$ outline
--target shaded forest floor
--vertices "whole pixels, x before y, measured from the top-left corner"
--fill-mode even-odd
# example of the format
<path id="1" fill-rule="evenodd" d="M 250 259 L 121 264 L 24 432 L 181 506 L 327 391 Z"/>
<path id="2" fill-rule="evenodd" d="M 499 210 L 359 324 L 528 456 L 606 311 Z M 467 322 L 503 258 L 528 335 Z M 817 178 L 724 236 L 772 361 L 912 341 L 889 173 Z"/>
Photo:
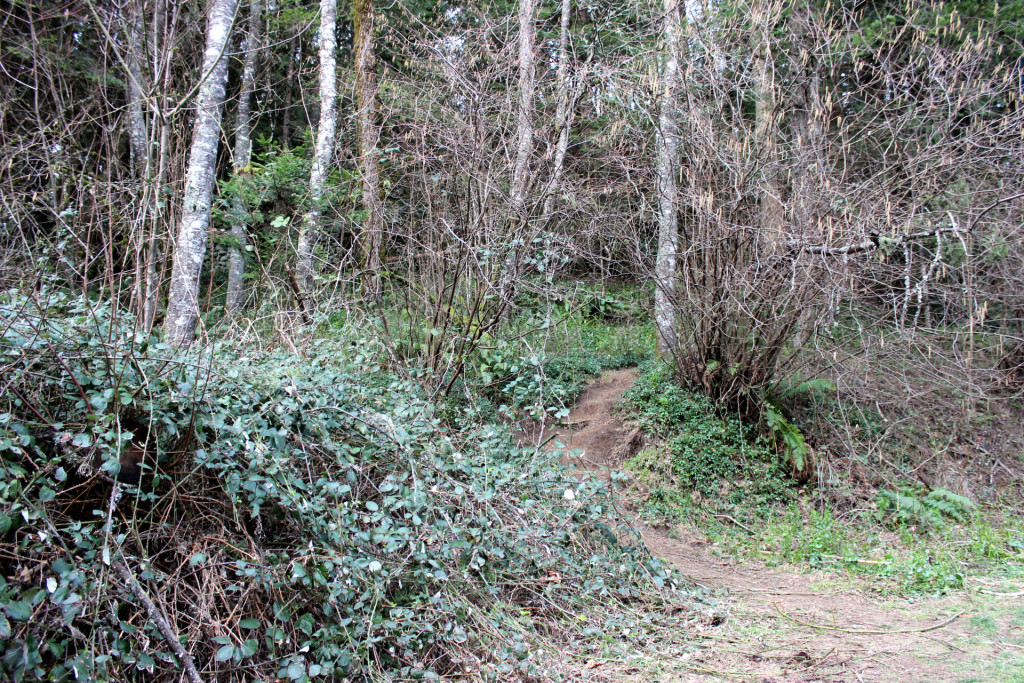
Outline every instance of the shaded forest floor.
<path id="1" fill-rule="evenodd" d="M 938 597 L 882 597 L 866 578 L 738 561 L 725 555 L 699 529 L 680 525 L 670 528 L 646 526 L 637 515 L 638 529 L 653 554 L 671 563 L 685 577 L 717 598 L 719 617 L 691 632 L 664 632 L 664 641 L 630 661 L 591 662 L 580 677 L 595 681 L 704 681 L 708 680 L 807 681 L 1024 681 L 1024 593 L 1019 585 L 992 577 L 968 577 L 968 588 Z M 566 425 L 555 432 L 554 442 L 565 443 L 566 462 L 605 479 L 642 445 L 641 437 L 612 412 L 615 404 L 636 379 L 635 369 L 606 372 L 580 395 Z M 623 504 L 633 509 L 644 492 L 632 490 Z"/>

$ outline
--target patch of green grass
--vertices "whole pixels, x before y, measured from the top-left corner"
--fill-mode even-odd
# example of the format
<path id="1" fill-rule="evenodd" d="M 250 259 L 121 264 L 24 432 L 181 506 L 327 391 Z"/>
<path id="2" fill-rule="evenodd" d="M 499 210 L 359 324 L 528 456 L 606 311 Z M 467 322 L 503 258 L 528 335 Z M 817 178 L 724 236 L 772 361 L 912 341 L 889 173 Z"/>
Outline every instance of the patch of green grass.
<path id="1" fill-rule="evenodd" d="M 592 321 L 586 321 L 578 327 L 580 347 L 597 356 L 606 369 L 616 369 L 635 366 L 653 357 L 655 345 L 655 333 L 653 325 L 648 322 L 634 322 L 616 325 L 602 324 Z"/>
<path id="2" fill-rule="evenodd" d="M 968 575 L 1024 567 L 1024 556 L 1009 544 L 1014 529 L 994 525 L 990 520 L 980 515 L 966 523 L 946 523 L 939 527 L 900 525 L 894 533 L 878 522 L 877 511 L 867 511 L 855 516 L 837 516 L 827 508 L 822 510 L 811 507 L 814 501 L 804 500 L 802 505 L 791 504 L 785 508 L 738 508 L 728 513 L 756 533 L 751 534 L 728 524 L 708 524 L 705 528 L 710 537 L 733 555 L 749 557 L 775 564 L 787 564 L 840 572 L 876 580 L 875 587 L 882 592 L 938 594 L 965 587 Z M 719 505 L 712 513 L 724 513 L 726 509 Z"/>
<path id="3" fill-rule="evenodd" d="M 1024 631 L 1020 630 L 1024 623 L 1024 610 L 1003 598 L 983 594 L 975 597 L 970 613 L 966 618 L 969 635 L 964 645 L 968 652 L 974 651 L 979 653 L 958 667 L 966 670 L 966 675 L 958 680 L 963 682 L 972 681 L 1005 681 L 1017 683 L 1024 683 L 1024 652 L 1020 648 L 1024 643 Z"/>

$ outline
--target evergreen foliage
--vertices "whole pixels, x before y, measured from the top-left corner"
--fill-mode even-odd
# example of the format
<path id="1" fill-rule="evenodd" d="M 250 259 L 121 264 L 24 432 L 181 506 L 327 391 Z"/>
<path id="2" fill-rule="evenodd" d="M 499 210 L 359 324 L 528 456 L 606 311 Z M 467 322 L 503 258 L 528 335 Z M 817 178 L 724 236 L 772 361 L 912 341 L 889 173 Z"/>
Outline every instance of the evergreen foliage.
<path id="1" fill-rule="evenodd" d="M 4 572 L 0 590 L 5 674 L 13 680 L 126 680 L 142 672 L 174 677 L 173 655 L 132 592 L 111 573 L 111 564 L 124 563 L 184 638 L 201 667 L 219 680 L 370 678 L 380 674 L 421 680 L 464 670 L 491 681 L 543 675 L 551 666 L 535 647 L 566 613 L 590 614 L 586 621 L 630 619 L 618 606 L 674 590 L 675 580 L 663 564 L 650 558 L 622 526 L 603 484 L 572 479 L 547 454 L 517 447 L 503 427 L 452 416 L 444 423 L 419 386 L 380 367 L 374 347 L 361 339 L 316 342 L 303 355 L 255 352 L 228 344 L 182 353 L 135 331 L 132 319 L 89 301 L 45 291 L 46 308 L 14 293 L 4 295 L 2 355 L 7 386 L 2 412 L 0 515 Z M 140 437 L 126 430 L 144 425 L 157 467 L 113 499 L 111 480 L 99 472 L 116 473 L 118 456 Z"/>

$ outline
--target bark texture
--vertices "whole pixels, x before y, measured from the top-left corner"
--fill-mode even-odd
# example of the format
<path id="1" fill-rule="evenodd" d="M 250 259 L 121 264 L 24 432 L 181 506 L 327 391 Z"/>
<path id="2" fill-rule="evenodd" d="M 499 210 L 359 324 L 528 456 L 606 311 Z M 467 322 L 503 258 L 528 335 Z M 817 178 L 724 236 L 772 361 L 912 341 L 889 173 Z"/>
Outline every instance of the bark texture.
<path id="1" fill-rule="evenodd" d="M 557 136 L 550 183 L 545 197 L 543 213 L 545 219 L 549 217 L 554 208 L 557 195 L 560 190 L 565 158 L 567 152 L 571 122 L 573 93 L 571 93 L 569 74 L 569 33 L 571 13 L 571 0 L 561 0 L 561 21 L 559 43 L 559 58 L 556 76 L 556 94 L 557 100 L 555 130 Z"/>
<path id="2" fill-rule="evenodd" d="M 320 72 L 319 77 L 320 105 L 320 117 L 314 154 L 310 175 L 310 208 L 304 217 L 300 232 L 297 249 L 297 262 L 298 282 L 304 294 L 312 288 L 314 275 L 313 250 L 320 230 L 325 183 L 333 153 L 336 135 L 337 119 L 336 34 L 337 12 L 337 0 L 321 0 L 320 9 L 321 19 L 319 35 Z"/>
<path id="3" fill-rule="evenodd" d="M 255 89 L 257 59 L 260 48 L 260 28 L 262 20 L 263 0 L 250 0 L 248 26 L 244 47 L 243 68 L 237 115 L 233 160 L 234 174 L 240 175 L 249 173 L 252 153 L 251 128 L 252 95 Z M 244 295 L 243 285 L 245 268 L 245 259 L 239 246 L 233 246 L 230 253 L 226 303 L 227 315 L 233 315 L 241 305 Z M 245 245 L 248 227 L 243 219 L 248 211 L 242 198 L 236 195 L 234 201 L 231 233 L 236 245 Z"/>
<path id="4" fill-rule="evenodd" d="M 186 178 L 183 210 L 173 254 L 173 264 L 165 330 L 168 339 L 179 346 L 193 341 L 199 314 L 199 277 L 206 254 L 216 159 L 218 149 L 220 126 L 228 69 L 227 47 L 238 0 L 213 0 L 209 12 L 206 44 L 201 74 L 205 79 L 198 91 L 197 108 Z"/>
<path id="5" fill-rule="evenodd" d="M 534 129 L 532 119 L 535 84 L 535 71 L 534 56 L 536 0 L 521 0 L 519 17 L 520 23 L 519 46 L 519 104 L 517 116 L 517 131 L 516 152 L 510 196 L 513 212 L 523 221 L 527 220 L 526 209 L 526 195 L 529 182 L 530 158 L 532 154 Z"/>
<path id="6" fill-rule="evenodd" d="M 178 28 L 175 14 L 170 20 L 165 16 L 167 9 L 165 0 L 155 0 L 149 40 L 149 67 L 154 85 L 160 82 L 153 95 L 153 106 L 150 118 L 148 143 L 150 147 L 149 157 L 151 182 L 147 182 L 149 221 L 148 242 L 146 252 L 146 280 L 143 309 L 143 326 L 147 333 L 151 332 L 154 326 L 160 298 L 160 292 L 166 271 L 167 222 L 168 210 L 164 202 L 158 200 L 167 182 L 171 151 L 170 133 L 171 123 L 165 115 L 171 109 L 170 98 L 173 71 L 169 54 L 175 43 Z M 145 0 L 139 0 L 141 6 L 145 6 Z"/>
<path id="7" fill-rule="evenodd" d="M 759 38 L 759 44 L 753 60 L 753 68 L 756 81 L 754 94 L 755 106 L 754 153 L 758 162 L 761 181 L 760 213 L 761 229 L 768 239 L 774 241 L 781 241 L 784 217 L 777 159 L 774 60 L 770 52 L 770 42 L 763 33 Z M 773 9 L 761 4 L 756 4 L 753 9 L 755 24 L 765 31 L 774 23 Z"/>
<path id="8" fill-rule="evenodd" d="M 682 42 L 682 0 L 664 0 L 664 38 L 666 51 L 661 84 L 662 96 L 659 120 L 657 159 L 658 232 L 658 247 L 655 271 L 655 321 L 658 333 L 657 347 L 659 355 L 666 356 L 674 352 L 677 344 L 676 333 L 675 290 L 679 234 L 678 229 L 677 187 L 679 136 L 679 95 L 680 85 L 679 58 Z"/>
<path id="9" fill-rule="evenodd" d="M 134 11 L 130 28 L 127 57 L 127 86 L 129 139 L 134 165 L 139 178 L 144 181 L 148 180 L 149 166 L 148 132 L 143 109 L 142 74 L 144 20 L 143 11 L 143 2 L 139 0 L 133 7 Z"/>
<path id="10" fill-rule="evenodd" d="M 374 0 L 353 0 L 353 21 L 355 37 L 354 41 L 357 91 L 356 90 L 363 192 L 363 206 L 367 214 L 362 231 L 361 240 L 364 292 L 369 299 L 376 299 L 380 293 L 378 274 L 380 269 L 383 225 L 379 155 L 377 149 L 379 138 L 379 130 L 377 99 L 377 83 L 375 69 L 375 47 Z"/>
<path id="11" fill-rule="evenodd" d="M 146 314 L 147 288 L 150 283 L 146 254 L 147 240 L 146 233 L 147 217 L 146 212 L 152 210 L 152 190 L 150 186 L 149 137 L 143 106 L 142 78 L 144 17 L 144 2 L 139 0 L 133 4 L 131 20 L 128 26 L 128 47 L 126 57 L 126 71 L 127 119 L 130 148 L 134 169 L 139 182 L 139 195 L 145 209 L 141 212 L 134 238 L 135 247 L 136 281 L 134 296 L 134 309 L 145 326 Z"/>

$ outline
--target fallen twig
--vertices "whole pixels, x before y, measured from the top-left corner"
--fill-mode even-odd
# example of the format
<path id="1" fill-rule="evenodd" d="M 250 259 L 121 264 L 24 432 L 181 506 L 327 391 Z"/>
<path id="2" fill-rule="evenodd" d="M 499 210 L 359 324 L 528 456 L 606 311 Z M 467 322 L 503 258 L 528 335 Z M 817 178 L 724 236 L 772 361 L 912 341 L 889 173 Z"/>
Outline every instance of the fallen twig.
<path id="1" fill-rule="evenodd" d="M 939 629 L 948 625 L 964 614 L 963 610 L 937 625 L 916 629 L 878 630 L 855 630 L 817 624 L 802 620 L 786 613 L 779 607 L 778 603 L 772 602 L 773 605 L 778 613 L 783 617 L 796 623 L 813 628 L 841 632 L 850 634 L 869 635 L 881 635 L 915 633 L 923 633 Z"/>
<path id="2" fill-rule="evenodd" d="M 190 683 L 204 683 L 190 655 L 182 646 L 177 635 L 164 615 L 143 589 L 121 558 L 115 555 L 111 560 L 110 565 L 119 576 L 133 595 L 144 607 L 149 617 L 155 624 L 173 652 L 182 663 Z M 121 495 L 121 484 L 115 484 L 110 495 L 107 518 L 104 528 L 105 534 L 109 540 L 112 530 L 114 508 Z M 120 556 L 121 551 L 119 546 L 114 551 Z"/>
<path id="3" fill-rule="evenodd" d="M 190 654 L 183 648 L 177 636 L 167 620 L 162 613 L 145 592 L 127 567 L 119 558 L 114 558 L 111 563 L 112 567 L 125 583 L 130 591 L 144 606 L 150 619 L 154 622 L 171 649 L 182 663 L 189 680 L 193 683 L 203 683 Z"/>
<path id="4" fill-rule="evenodd" d="M 731 516 L 726 514 L 721 515 L 717 514 L 712 514 L 712 516 L 719 519 L 723 519 L 727 520 L 731 522 L 735 525 L 746 531 L 752 535 L 756 535 L 755 532 L 748 527 L 744 525 Z"/>
<path id="5" fill-rule="evenodd" d="M 891 561 L 872 560 L 853 558 L 848 558 L 832 555 L 821 554 L 817 556 L 819 557 L 838 561 L 877 565 L 891 565 Z"/>

